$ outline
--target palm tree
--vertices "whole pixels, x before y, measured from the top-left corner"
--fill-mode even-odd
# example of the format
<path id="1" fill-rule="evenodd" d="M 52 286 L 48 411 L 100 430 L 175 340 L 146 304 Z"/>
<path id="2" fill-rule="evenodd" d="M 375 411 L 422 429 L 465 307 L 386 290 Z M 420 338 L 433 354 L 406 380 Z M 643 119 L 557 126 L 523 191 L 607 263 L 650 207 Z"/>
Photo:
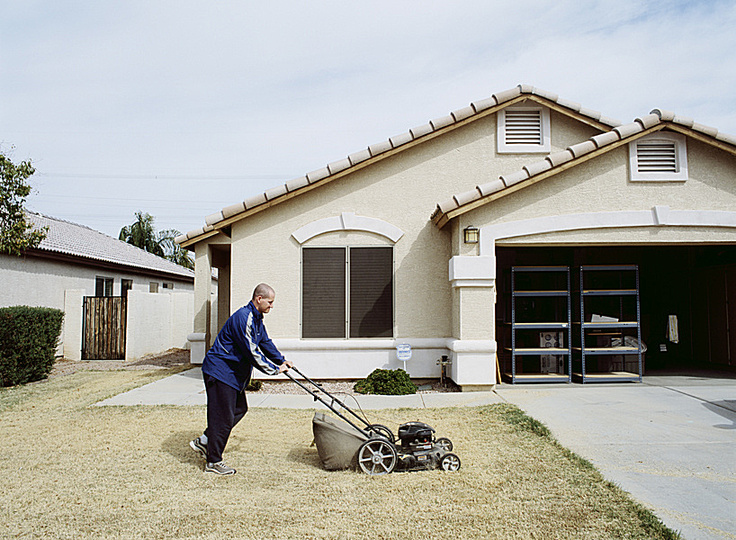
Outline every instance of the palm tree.
<path id="1" fill-rule="evenodd" d="M 154 218 L 150 214 L 139 211 L 135 213 L 136 218 L 135 222 L 122 228 L 119 235 L 119 239 L 161 257 L 187 268 L 194 269 L 194 264 L 187 252 L 174 242 L 175 237 L 182 234 L 174 228 L 156 232 L 153 224 Z"/>

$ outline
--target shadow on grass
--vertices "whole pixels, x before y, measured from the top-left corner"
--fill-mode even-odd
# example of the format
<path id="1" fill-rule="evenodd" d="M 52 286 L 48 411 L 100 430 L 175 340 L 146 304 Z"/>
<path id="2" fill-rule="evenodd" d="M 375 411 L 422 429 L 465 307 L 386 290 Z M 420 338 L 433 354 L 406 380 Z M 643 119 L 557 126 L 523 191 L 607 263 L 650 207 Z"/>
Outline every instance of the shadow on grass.
<path id="1" fill-rule="evenodd" d="M 190 465 L 194 468 L 198 469 L 202 469 L 203 465 L 203 458 L 189 446 L 189 442 L 201 434 L 193 431 L 174 432 L 162 442 L 161 449 L 175 458 L 181 463 L 186 465 Z"/>
<path id="2" fill-rule="evenodd" d="M 287 457 L 292 462 L 321 470 L 323 469 L 317 450 L 316 446 L 310 446 L 308 447 L 295 447 L 290 450 Z"/>

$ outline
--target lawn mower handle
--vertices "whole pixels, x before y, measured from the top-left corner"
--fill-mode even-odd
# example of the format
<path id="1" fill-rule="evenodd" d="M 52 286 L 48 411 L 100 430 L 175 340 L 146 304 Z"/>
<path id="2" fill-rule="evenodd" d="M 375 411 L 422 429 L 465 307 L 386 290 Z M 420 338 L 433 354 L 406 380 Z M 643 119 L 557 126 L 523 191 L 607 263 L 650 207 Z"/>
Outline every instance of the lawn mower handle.
<path id="1" fill-rule="evenodd" d="M 372 426 L 365 419 L 361 417 L 352 410 L 339 399 L 328 392 L 325 389 L 305 375 L 294 366 L 282 373 L 308 393 L 314 397 L 314 399 L 319 401 L 361 433 L 373 431 Z M 329 397 L 332 401 L 331 403 L 322 398 L 320 395 L 292 376 L 288 371 L 293 370 L 320 391 Z M 365 424 L 368 430 L 360 428 L 334 407 L 335 401 L 346 411 Z"/>

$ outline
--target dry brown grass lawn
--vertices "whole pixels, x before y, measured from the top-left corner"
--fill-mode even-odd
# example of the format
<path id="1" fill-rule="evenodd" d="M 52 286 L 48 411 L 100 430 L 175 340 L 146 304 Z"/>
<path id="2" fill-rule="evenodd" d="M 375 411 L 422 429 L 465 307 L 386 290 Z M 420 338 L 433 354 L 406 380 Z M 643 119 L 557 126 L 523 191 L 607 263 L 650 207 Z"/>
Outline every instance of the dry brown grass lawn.
<path id="1" fill-rule="evenodd" d="M 79 538 L 224 538 L 375 539 L 602 538 L 672 538 L 674 534 L 613 485 L 603 480 L 597 471 L 547 437 L 533 432 L 541 428 L 509 405 L 462 409 L 402 410 L 369 412 L 371 420 L 393 427 L 408 420 L 423 420 L 436 428 L 439 436 L 451 437 L 464 466 L 457 472 L 425 471 L 371 477 L 351 471 L 329 472 L 322 470 L 315 447 L 310 447 L 312 410 L 252 410 L 235 430 L 226 451 L 226 461 L 239 470 L 234 477 L 204 475 L 202 462 L 188 446 L 188 441 L 200 433 L 205 421 L 205 407 L 94 407 L 95 402 L 162 376 L 161 372 L 122 371 L 118 372 L 82 372 L 48 381 L 0 391 L 0 432 L 4 446 L 0 472 L 4 487 L 0 496 L 0 520 L 8 537 Z"/>

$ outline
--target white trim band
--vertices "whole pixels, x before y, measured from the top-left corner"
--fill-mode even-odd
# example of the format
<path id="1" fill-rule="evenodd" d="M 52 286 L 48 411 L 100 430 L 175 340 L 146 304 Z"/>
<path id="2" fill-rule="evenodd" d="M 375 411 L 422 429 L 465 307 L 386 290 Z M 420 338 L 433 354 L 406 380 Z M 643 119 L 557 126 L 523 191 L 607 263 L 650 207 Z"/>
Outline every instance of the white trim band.
<path id="1" fill-rule="evenodd" d="M 356 214 L 351 212 L 344 212 L 339 216 L 335 216 L 314 221 L 296 230 L 292 236 L 300 245 L 313 238 L 319 235 L 330 232 L 351 231 L 359 231 L 368 232 L 383 236 L 395 243 L 404 235 L 402 230 L 387 222 L 379 219 L 362 216 L 356 216 Z"/>

